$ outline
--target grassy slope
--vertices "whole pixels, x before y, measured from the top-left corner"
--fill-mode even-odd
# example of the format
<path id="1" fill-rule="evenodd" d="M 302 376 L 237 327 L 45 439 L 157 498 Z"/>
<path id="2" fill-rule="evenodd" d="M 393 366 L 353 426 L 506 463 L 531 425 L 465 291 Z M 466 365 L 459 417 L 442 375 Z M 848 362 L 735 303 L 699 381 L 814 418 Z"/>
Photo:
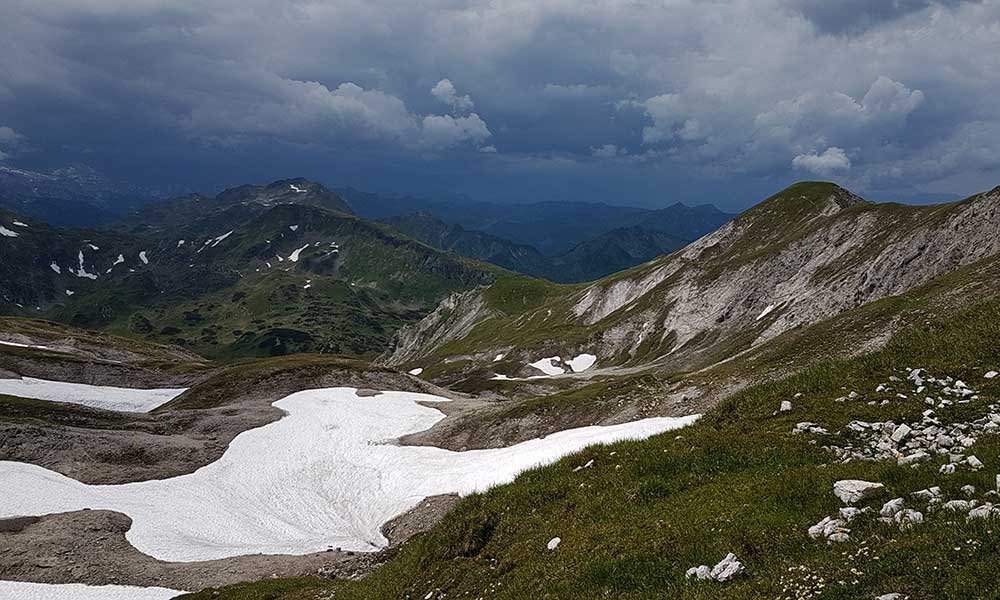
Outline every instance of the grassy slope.
<path id="1" fill-rule="evenodd" d="M 991 489 L 1000 461 L 1000 438 L 984 436 L 971 450 L 987 464 L 983 472 L 938 476 L 938 460 L 914 470 L 885 463 L 830 464 L 831 457 L 806 437 L 789 433 L 795 422 L 813 420 L 835 432 L 851 420 L 917 420 L 925 406 L 917 400 L 896 400 L 884 407 L 832 402 L 850 389 L 872 396 L 876 385 L 906 367 L 924 367 L 932 374 L 958 376 L 983 392 L 980 402 L 938 411 L 945 421 L 973 419 L 986 412 L 986 404 L 1000 400 L 1000 379 L 983 380 L 983 371 L 1000 366 L 1000 301 L 991 300 L 956 314 L 926 320 L 896 335 L 883 350 L 857 358 L 824 362 L 790 378 L 744 390 L 715 409 L 698 424 L 682 432 L 607 448 L 592 448 L 552 466 L 526 473 L 512 484 L 464 500 L 436 529 L 406 544 L 393 560 L 362 582 L 285 582 L 299 591 L 263 592 L 279 584 L 271 582 L 200 594 L 194 598 L 321 598 L 422 598 L 438 589 L 450 598 L 775 598 L 861 598 L 899 591 L 914 599 L 987 598 L 1000 596 L 996 563 L 1000 542 L 995 522 L 966 523 L 963 516 L 929 515 L 926 523 L 904 532 L 872 521 L 853 524 L 852 541 L 834 547 L 807 537 L 805 529 L 838 509 L 839 501 L 830 493 L 834 480 L 858 478 L 881 481 L 889 487 L 887 499 L 939 484 L 951 498 L 959 498 L 959 487 L 970 482 L 980 490 Z M 683 571 L 697 564 L 713 564 L 732 550 L 747 564 L 748 576 L 727 584 L 686 582 Z M 791 413 L 772 416 L 779 403 L 801 392 Z M 556 535 L 564 540 L 556 552 L 545 551 L 545 543 Z M 574 473 L 572 469 L 594 458 L 593 468 Z M 796 595 L 790 588 L 808 590 Z"/>

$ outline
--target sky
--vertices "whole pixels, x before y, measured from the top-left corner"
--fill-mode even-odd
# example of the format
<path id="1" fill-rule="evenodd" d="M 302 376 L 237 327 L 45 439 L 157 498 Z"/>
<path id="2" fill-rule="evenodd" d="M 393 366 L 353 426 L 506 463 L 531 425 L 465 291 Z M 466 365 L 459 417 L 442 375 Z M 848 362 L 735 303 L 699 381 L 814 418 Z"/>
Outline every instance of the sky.
<path id="1" fill-rule="evenodd" d="M 830 179 L 870 199 L 923 201 L 973 193 L 1000 185 L 1000 0 L 291 0 L 6 0 L 0 4 L 0 164 L 42 170 L 84 163 L 113 178 L 136 183 L 208 191 L 234 184 L 297 176 L 373 191 L 420 195 L 451 194 L 487 201 L 581 200 L 654 207 L 680 202 L 739 210 L 799 179 Z"/>

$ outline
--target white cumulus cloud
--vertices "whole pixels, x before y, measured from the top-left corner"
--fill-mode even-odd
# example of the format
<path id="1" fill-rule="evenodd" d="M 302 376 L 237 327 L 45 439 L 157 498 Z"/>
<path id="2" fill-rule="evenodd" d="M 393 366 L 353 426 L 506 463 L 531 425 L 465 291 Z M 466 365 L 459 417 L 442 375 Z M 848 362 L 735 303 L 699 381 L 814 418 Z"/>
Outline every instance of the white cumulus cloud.
<path id="1" fill-rule="evenodd" d="M 455 110 L 461 112 L 466 112 L 471 111 L 474 107 L 474 103 L 469 95 L 458 95 L 453 83 L 446 78 L 439 81 L 431 90 L 431 94 L 440 101 L 450 106 Z"/>
<path id="2" fill-rule="evenodd" d="M 808 171 L 823 176 L 828 176 L 837 171 L 849 170 L 851 166 L 851 161 L 843 149 L 836 147 L 829 147 L 821 154 L 801 154 L 795 157 L 792 161 L 793 168 Z"/>

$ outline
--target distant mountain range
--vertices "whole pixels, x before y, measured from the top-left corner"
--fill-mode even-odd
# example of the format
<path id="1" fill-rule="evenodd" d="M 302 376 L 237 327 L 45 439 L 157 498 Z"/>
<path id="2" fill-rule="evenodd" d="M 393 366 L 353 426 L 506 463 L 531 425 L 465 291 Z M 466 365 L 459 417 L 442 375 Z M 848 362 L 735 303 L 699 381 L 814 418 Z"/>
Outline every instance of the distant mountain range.
<path id="1" fill-rule="evenodd" d="M 583 202 L 541 202 L 525 204 L 501 204 L 449 199 L 443 200 L 386 196 L 345 188 L 336 190 L 348 203 L 356 214 L 371 219 L 388 219 L 419 213 L 431 215 L 450 225 L 458 225 L 468 230 L 478 231 L 521 244 L 532 246 L 546 256 L 558 256 L 570 252 L 579 244 L 617 229 L 640 227 L 648 231 L 655 231 L 679 240 L 691 241 L 716 229 L 734 216 L 709 205 L 690 207 L 679 203 L 660 209 L 652 209 Z"/>
<path id="2" fill-rule="evenodd" d="M 600 234 L 595 238 L 581 242 L 564 254 L 553 257 L 544 255 L 531 245 L 517 243 L 484 232 L 466 229 L 460 225 L 451 225 L 428 213 L 415 213 L 381 220 L 399 231 L 435 247 L 468 257 L 498 265 L 516 272 L 564 283 L 590 281 L 639 264 L 683 247 L 689 241 L 637 226 L 617 228 Z"/>
<path id="3" fill-rule="evenodd" d="M 76 165 L 46 172 L 33 171 L 0 165 L 0 207 L 57 226 L 91 227 L 109 223 L 129 212 L 147 203 L 166 196 L 165 192 L 117 183 L 106 178 L 96 171 L 84 165 Z"/>

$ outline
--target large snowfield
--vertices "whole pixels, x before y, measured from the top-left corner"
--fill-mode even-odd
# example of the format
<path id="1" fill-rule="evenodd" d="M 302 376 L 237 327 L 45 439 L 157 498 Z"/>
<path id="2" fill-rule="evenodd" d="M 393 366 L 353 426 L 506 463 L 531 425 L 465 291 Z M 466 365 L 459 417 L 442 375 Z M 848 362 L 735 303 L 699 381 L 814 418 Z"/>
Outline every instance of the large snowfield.
<path id="1" fill-rule="evenodd" d="M 184 593 L 180 591 L 154 587 L 147 588 L 111 585 L 105 586 L 90 586 L 79 584 L 50 584 L 0 581 L 0 597 L 4 600 L 168 600 Z"/>
<path id="2" fill-rule="evenodd" d="M 387 545 L 379 527 L 392 518 L 416 506 L 425 497 L 449 493 L 468 494 L 512 481 L 521 471 L 556 460 L 590 445 L 643 438 L 691 424 L 698 416 L 647 419 L 615 426 L 594 426 L 564 431 L 506 448 L 457 452 L 431 447 L 398 445 L 393 441 L 403 435 L 427 429 L 445 417 L 439 410 L 422 404 L 449 401 L 432 395 L 389 391 L 373 397 L 358 397 L 354 388 L 333 388 L 298 392 L 273 403 L 288 414 L 277 422 L 238 435 L 220 460 L 185 476 L 119 485 L 87 485 L 36 465 L 0 461 L 0 480 L 5 484 L 0 499 L 0 517 L 39 515 L 85 509 L 108 509 L 125 513 L 134 520 L 126 538 L 139 550 L 165 561 L 198 561 L 258 553 L 304 554 L 339 547 L 346 550 L 373 551 Z"/>
<path id="3" fill-rule="evenodd" d="M 20 379 L 0 379 L 0 394 L 58 402 L 78 404 L 94 408 L 117 411 L 136 412 L 148 412 L 180 395 L 187 388 L 167 389 L 148 389 L 124 388 L 52 381 L 25 377 Z"/>

